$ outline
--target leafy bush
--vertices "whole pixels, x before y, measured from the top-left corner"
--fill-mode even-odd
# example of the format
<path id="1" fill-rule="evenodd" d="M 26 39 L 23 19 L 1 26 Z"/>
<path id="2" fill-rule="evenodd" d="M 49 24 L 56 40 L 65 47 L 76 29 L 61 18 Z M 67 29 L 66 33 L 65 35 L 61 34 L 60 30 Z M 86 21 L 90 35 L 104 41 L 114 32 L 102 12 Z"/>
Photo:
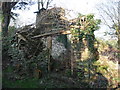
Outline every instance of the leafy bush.
<path id="1" fill-rule="evenodd" d="M 13 69 L 12 73 L 15 72 L 14 74 L 17 74 L 25 77 L 28 76 L 33 76 L 35 69 L 37 69 L 43 72 L 47 72 L 47 64 L 48 56 L 47 58 L 48 54 L 48 50 L 47 49 L 42 51 L 39 55 L 31 57 L 32 58 L 28 59 L 25 57 L 25 53 L 24 50 L 20 50 L 18 47 L 18 43 L 15 39 L 14 35 L 15 35 L 15 29 L 14 27 L 10 27 L 9 34 L 9 36 L 7 37 L 3 37 L 3 50 L 2 48 L 3 52 L 3 57 L 7 57 L 7 59 L 9 58 L 10 63 L 9 63 L 14 70 Z M 13 32 L 14 30 L 14 33 Z"/>

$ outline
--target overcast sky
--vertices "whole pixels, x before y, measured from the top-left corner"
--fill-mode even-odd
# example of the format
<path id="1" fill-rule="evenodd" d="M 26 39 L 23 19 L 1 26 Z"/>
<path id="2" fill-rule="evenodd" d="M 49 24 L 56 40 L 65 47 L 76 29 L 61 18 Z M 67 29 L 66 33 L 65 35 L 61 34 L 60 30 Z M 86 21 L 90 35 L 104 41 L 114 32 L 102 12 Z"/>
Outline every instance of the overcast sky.
<path id="1" fill-rule="evenodd" d="M 95 18 L 99 19 L 100 17 L 98 12 L 96 8 L 98 4 L 99 5 L 101 3 L 107 3 L 105 2 L 109 0 L 53 0 L 53 1 L 50 6 L 49 8 L 51 8 L 55 6 L 64 8 L 70 10 L 71 10 L 70 15 L 69 14 L 68 18 L 73 18 L 77 17 L 78 13 L 87 14 L 91 13 L 95 14 Z M 16 20 L 16 25 L 17 27 L 22 26 L 33 23 L 35 23 L 36 19 L 36 14 L 32 13 L 38 10 L 38 8 L 37 4 L 35 4 L 31 6 L 30 9 L 31 10 L 19 10 L 13 11 L 20 14 L 21 15 L 17 17 Z M 106 26 L 102 25 L 101 29 L 95 32 L 95 34 L 99 37 L 103 37 L 105 30 L 109 30 L 108 29 Z M 120 1 L 118 0 L 113 0 L 116 1 Z M 105 36 L 104 38 L 106 38 Z"/>
<path id="2" fill-rule="evenodd" d="M 53 0 L 53 1 L 50 6 L 50 8 L 55 6 L 60 7 L 62 7 L 66 9 L 71 10 L 69 18 L 73 18 L 77 16 L 78 13 L 87 14 L 92 13 L 96 14 L 96 18 L 97 16 L 96 11 L 95 9 L 96 5 L 102 1 L 105 1 L 103 0 Z M 16 21 L 20 22 L 16 24 L 19 25 L 23 25 L 35 22 L 36 16 L 36 14 L 32 13 L 38 10 L 37 4 L 34 5 L 33 4 L 30 8 L 30 10 L 17 10 L 13 12 L 15 12 L 20 14 L 20 16 L 16 19 L 20 19 L 20 21 L 18 20 Z"/>

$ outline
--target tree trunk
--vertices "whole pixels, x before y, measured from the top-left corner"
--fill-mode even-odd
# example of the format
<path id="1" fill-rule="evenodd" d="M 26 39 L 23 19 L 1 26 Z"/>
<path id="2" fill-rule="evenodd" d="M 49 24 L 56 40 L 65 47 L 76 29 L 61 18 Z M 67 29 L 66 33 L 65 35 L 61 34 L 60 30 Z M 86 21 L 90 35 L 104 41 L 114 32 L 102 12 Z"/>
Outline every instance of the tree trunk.
<path id="1" fill-rule="evenodd" d="M 120 25 L 119 28 L 118 39 L 117 44 L 118 42 L 118 51 L 120 51 Z M 120 52 L 118 52 L 118 60 L 120 60 Z M 120 61 L 117 62 L 120 64 Z"/>
<path id="2" fill-rule="evenodd" d="M 2 24 L 2 31 L 3 37 L 7 36 L 8 34 L 8 28 L 10 21 L 10 16 L 8 14 L 4 14 L 3 16 L 3 20 L 1 26 Z"/>
<path id="3" fill-rule="evenodd" d="M 120 0 L 118 3 L 118 51 L 120 52 Z M 118 60 L 119 60 L 120 60 L 120 56 L 120 53 L 118 52 Z M 120 63 L 119 61 L 119 65 Z"/>
<path id="4" fill-rule="evenodd" d="M 1 47 L 3 47 L 2 50 L 2 56 L 3 58 L 1 59 L 5 60 L 8 59 L 8 44 L 9 44 L 7 40 L 5 39 L 7 38 L 3 38 L 8 36 L 8 28 L 10 21 L 11 15 L 10 17 L 11 13 L 11 8 L 12 10 L 13 6 L 15 6 L 17 2 L 2 2 L 2 14 L 3 18 L 1 23 L 2 35 L 2 42 L 3 44 L 1 45 L 5 45 L 4 44 L 6 45 Z"/>
<path id="5" fill-rule="evenodd" d="M 18 3 L 16 2 L 3 2 L 2 4 L 2 8 L 3 18 L 1 26 L 2 24 L 2 34 L 3 36 L 7 36 L 8 32 L 8 27 L 10 22 L 11 14 L 11 9 Z"/>

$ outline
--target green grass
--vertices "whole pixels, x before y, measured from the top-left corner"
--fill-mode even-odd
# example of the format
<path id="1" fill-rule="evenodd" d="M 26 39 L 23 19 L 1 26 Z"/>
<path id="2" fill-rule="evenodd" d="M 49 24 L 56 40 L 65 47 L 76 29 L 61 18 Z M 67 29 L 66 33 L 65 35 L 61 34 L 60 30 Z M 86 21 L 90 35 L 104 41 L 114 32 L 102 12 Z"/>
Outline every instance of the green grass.
<path id="1" fill-rule="evenodd" d="M 2 79 L 3 83 L 2 81 L 3 88 L 65 88 L 76 87 L 78 86 L 74 86 L 67 83 L 65 83 L 56 79 L 50 77 L 49 74 L 47 74 L 41 78 L 40 79 L 36 79 L 31 77 L 25 77 L 25 79 L 19 80 L 14 80 L 8 77 L 12 76 L 15 77 L 16 77 L 18 76 L 14 75 L 13 70 L 14 69 L 10 66 L 4 70 L 3 73 L 3 81 Z"/>
<path id="2" fill-rule="evenodd" d="M 40 85 L 38 85 L 38 80 L 33 78 L 27 78 L 26 76 L 26 79 L 20 80 L 16 80 L 8 79 L 10 75 L 11 77 L 13 75 L 14 77 L 13 68 L 14 67 L 9 66 L 4 70 L 3 71 L 3 81 L 2 79 L 3 83 L 2 81 L 3 84 L 2 84 L 4 88 L 36 88 Z"/>
<path id="3" fill-rule="evenodd" d="M 3 87 L 8 88 L 38 88 L 39 84 L 38 86 L 38 80 L 36 79 L 31 78 L 24 80 L 18 80 L 14 81 L 12 80 L 8 80 L 4 78 L 3 81 Z"/>
<path id="4" fill-rule="evenodd" d="M 49 77 L 43 77 L 45 78 L 38 79 L 30 78 L 23 80 L 16 80 L 12 81 L 14 80 L 9 80 L 5 78 L 3 80 L 3 85 L 2 83 L 3 87 L 4 88 L 66 88 L 77 87 L 79 86 L 68 85 L 70 84 L 65 83 L 55 79 L 53 79 Z"/>

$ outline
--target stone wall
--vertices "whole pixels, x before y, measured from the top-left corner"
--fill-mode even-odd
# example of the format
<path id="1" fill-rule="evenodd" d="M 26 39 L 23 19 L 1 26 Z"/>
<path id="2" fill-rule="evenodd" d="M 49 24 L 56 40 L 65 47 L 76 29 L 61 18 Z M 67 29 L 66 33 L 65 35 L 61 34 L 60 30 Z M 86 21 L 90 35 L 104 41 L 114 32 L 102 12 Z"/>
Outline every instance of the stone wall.
<path id="1" fill-rule="evenodd" d="M 53 30 L 67 30 L 69 25 L 69 22 L 65 16 L 65 10 L 63 8 L 57 7 L 52 8 L 47 10 L 41 10 L 39 11 L 41 12 L 37 13 L 36 20 L 36 28 L 40 28 L 38 29 L 42 32 L 40 33 L 53 32 L 55 31 Z M 66 48 L 65 48 L 63 43 L 61 43 L 56 40 L 57 38 L 56 34 L 55 36 L 52 36 L 52 52 L 51 56 L 52 55 L 54 59 L 58 59 L 58 56 L 59 58 L 61 54 L 65 54 L 66 50 Z M 43 41 L 46 46 L 47 46 L 47 39 L 45 38 L 43 38 Z"/>

